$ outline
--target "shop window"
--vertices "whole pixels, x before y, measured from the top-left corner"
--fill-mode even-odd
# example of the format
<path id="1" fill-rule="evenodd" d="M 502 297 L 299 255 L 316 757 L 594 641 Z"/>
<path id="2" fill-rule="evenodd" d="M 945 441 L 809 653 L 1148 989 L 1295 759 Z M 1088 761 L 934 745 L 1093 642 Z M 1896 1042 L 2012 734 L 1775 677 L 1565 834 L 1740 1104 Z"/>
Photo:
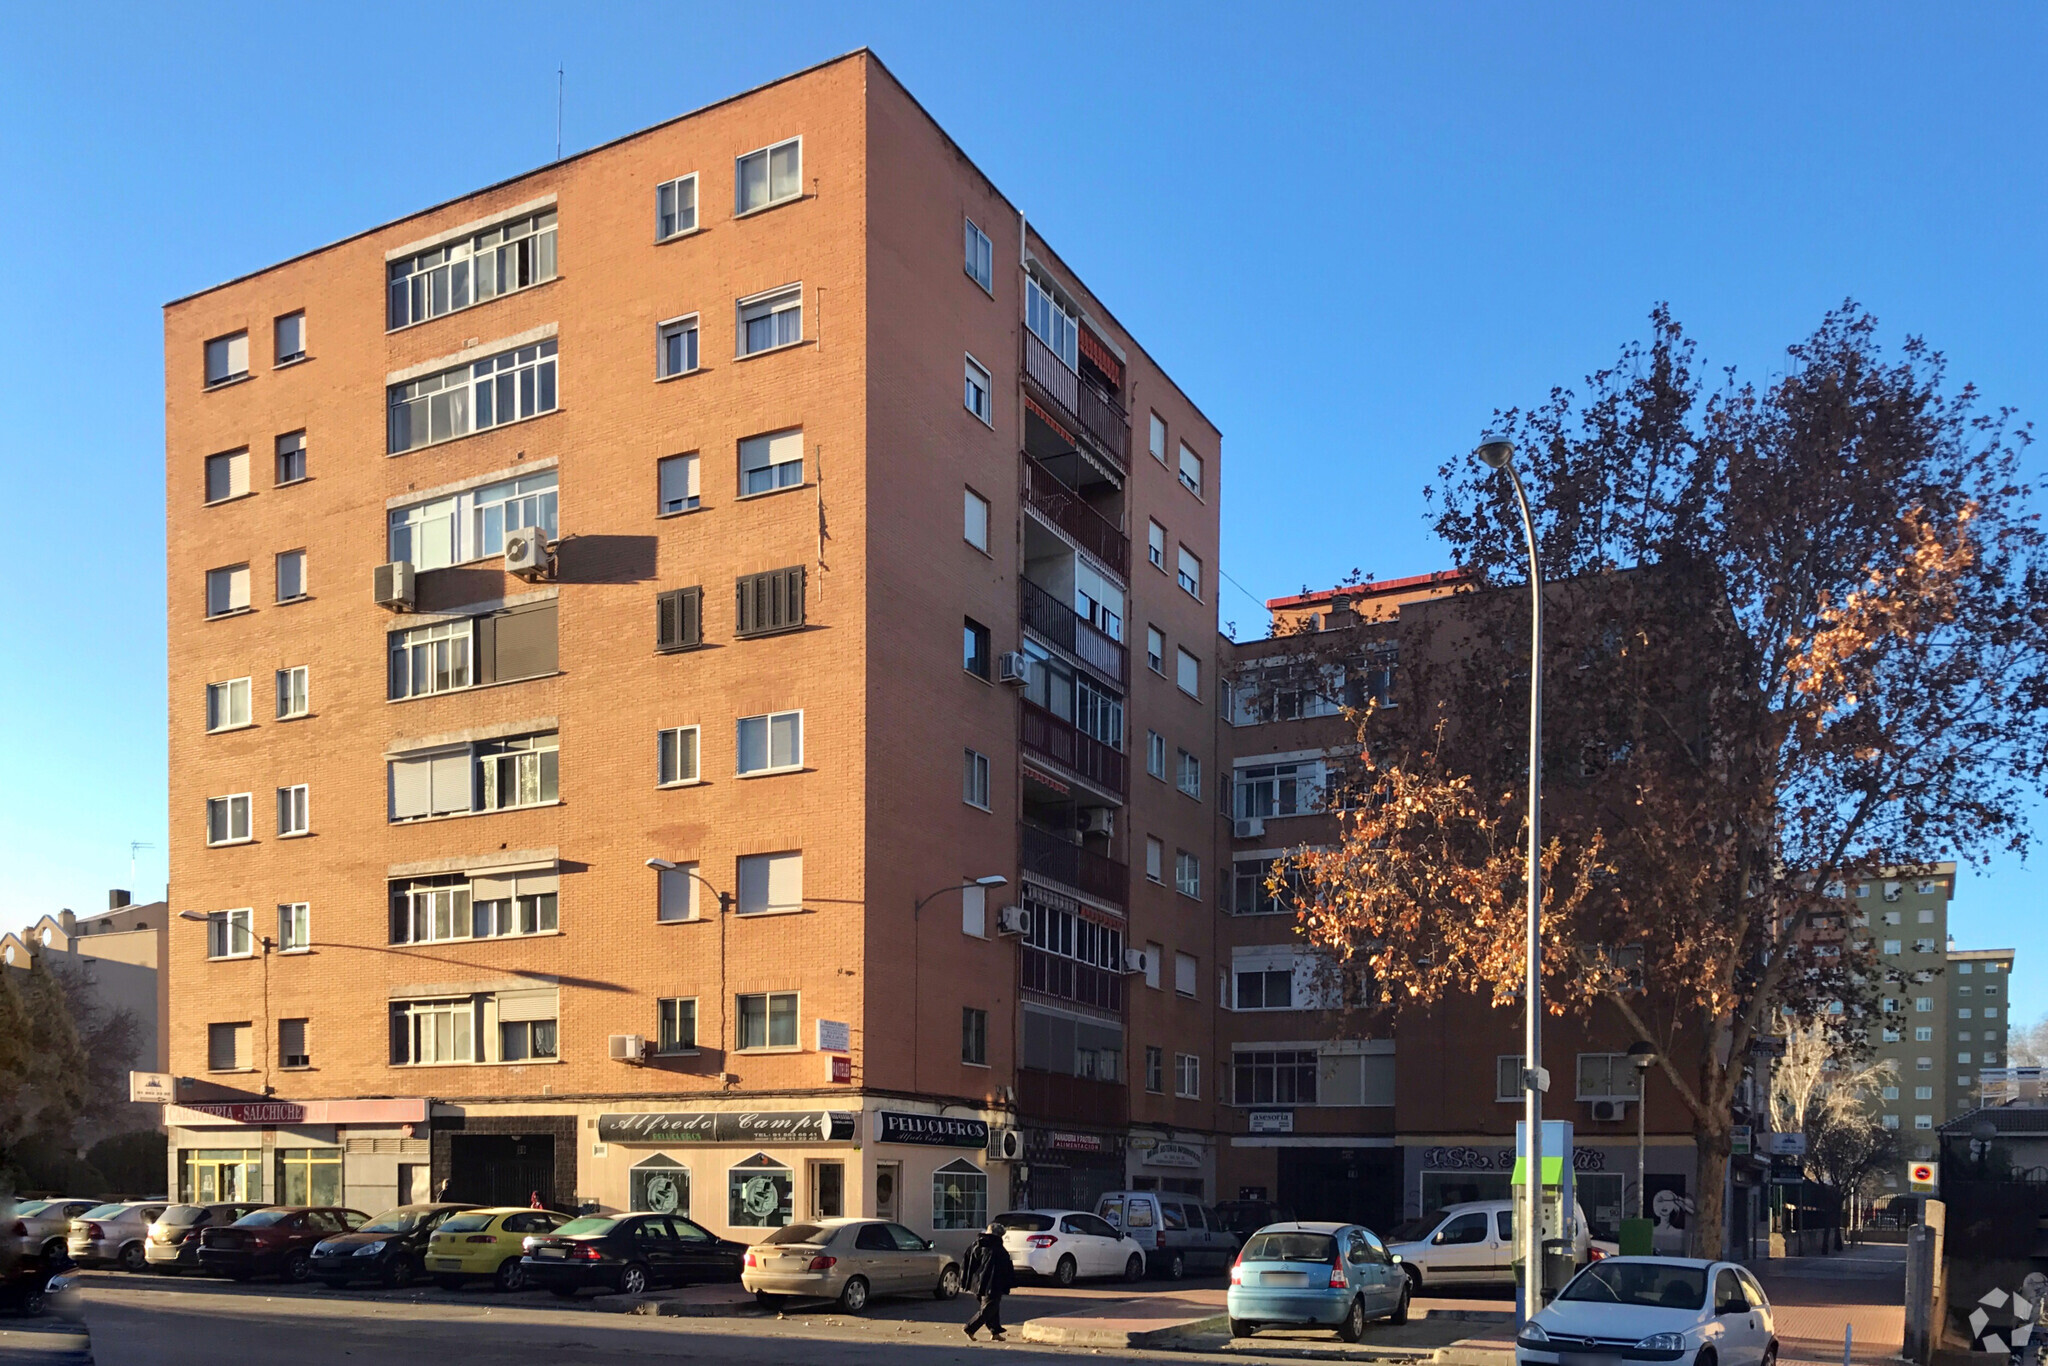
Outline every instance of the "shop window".
<path id="1" fill-rule="evenodd" d="M 658 1153 L 635 1164 L 630 1171 L 630 1208 L 639 1211 L 685 1214 L 689 1212 L 689 1170 L 663 1153 Z"/>
<path id="2" fill-rule="evenodd" d="M 727 1224 L 736 1228 L 784 1227 L 792 1221 L 793 1181 L 791 1169 L 759 1152 L 729 1169 L 728 1186 L 729 1204 Z"/>
<path id="3" fill-rule="evenodd" d="M 342 1148 L 279 1148 L 277 1152 L 277 1203 L 290 1206 L 338 1206 L 342 1204 Z"/>
<path id="4" fill-rule="evenodd" d="M 967 1159 L 960 1159 L 939 1168 L 933 1177 L 933 1229 L 938 1230 L 966 1230 L 984 1228 L 988 1222 L 987 1175 Z"/>

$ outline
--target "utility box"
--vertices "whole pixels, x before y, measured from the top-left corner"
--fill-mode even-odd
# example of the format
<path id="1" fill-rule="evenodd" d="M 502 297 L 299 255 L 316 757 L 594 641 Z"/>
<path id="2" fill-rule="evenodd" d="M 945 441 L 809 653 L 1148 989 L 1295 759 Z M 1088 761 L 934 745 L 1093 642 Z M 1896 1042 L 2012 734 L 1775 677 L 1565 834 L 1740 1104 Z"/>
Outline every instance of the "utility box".
<path id="1" fill-rule="evenodd" d="M 1543 1257 L 1541 1294 L 1532 1298 L 1526 1295 L 1526 1275 L 1521 1265 L 1522 1231 L 1526 1226 L 1526 1123 L 1516 1124 L 1516 1158 L 1511 1181 L 1514 1215 L 1515 1246 L 1510 1256 L 1515 1263 L 1519 1298 L 1524 1301 L 1523 1318 L 1532 1313 L 1560 1289 L 1575 1270 L 1575 1249 L 1578 1235 L 1575 1192 L 1572 1177 L 1573 1125 L 1568 1121 L 1543 1121 L 1542 1128 L 1541 1210 L 1537 1227 L 1544 1248 L 1559 1243 L 1564 1249 L 1562 1279 L 1555 1279 L 1548 1253 Z"/>
<path id="2" fill-rule="evenodd" d="M 1622 1219 L 1619 1226 L 1619 1254 L 1625 1256 L 1649 1256 L 1654 1254 L 1653 1241 L 1655 1221 L 1649 1218 L 1637 1217 Z"/>

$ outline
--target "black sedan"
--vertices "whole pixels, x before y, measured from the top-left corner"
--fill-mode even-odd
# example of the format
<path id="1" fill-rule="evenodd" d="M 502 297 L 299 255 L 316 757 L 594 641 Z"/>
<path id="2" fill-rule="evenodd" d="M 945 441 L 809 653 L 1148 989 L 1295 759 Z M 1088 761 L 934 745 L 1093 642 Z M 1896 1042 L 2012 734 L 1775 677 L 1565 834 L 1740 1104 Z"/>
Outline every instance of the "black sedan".
<path id="1" fill-rule="evenodd" d="M 548 1235 L 530 1238 L 522 1264 L 529 1281 L 565 1298 L 590 1285 L 634 1296 L 655 1285 L 738 1281 L 745 1245 L 717 1237 L 685 1217 L 671 1214 L 633 1213 L 611 1216 L 588 1216 L 575 1219 Z"/>
<path id="2" fill-rule="evenodd" d="M 332 1288 L 355 1281 L 372 1280 L 391 1287 L 406 1286 L 423 1273 L 426 1246 L 432 1234 L 448 1216 L 477 1207 L 468 1204 L 434 1203 L 402 1206 L 387 1211 L 353 1231 L 322 1240 L 312 1250 L 311 1270 L 314 1276 Z"/>

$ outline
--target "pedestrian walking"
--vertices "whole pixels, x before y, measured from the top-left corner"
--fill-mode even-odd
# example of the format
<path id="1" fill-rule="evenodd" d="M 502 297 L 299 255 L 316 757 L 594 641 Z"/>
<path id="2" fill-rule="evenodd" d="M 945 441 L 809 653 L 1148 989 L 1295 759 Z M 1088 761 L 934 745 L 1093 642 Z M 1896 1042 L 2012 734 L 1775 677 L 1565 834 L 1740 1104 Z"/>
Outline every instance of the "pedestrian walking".
<path id="1" fill-rule="evenodd" d="M 1009 1252 L 1003 1243 L 1000 1226 L 992 1223 L 968 1250 L 965 1267 L 966 1284 L 979 1301 L 977 1312 L 963 1327 L 967 1335 L 972 1340 L 979 1328 L 987 1327 L 994 1341 L 1006 1340 L 1001 1315 L 1001 1299 L 1014 1286 L 1015 1276 Z"/>

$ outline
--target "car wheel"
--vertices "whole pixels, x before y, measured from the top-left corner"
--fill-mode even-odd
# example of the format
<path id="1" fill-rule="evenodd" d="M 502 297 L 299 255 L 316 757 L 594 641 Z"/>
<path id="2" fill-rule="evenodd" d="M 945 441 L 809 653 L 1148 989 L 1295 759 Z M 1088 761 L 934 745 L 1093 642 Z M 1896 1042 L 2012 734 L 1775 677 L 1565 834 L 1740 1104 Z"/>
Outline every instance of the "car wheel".
<path id="1" fill-rule="evenodd" d="M 1702 1348 L 1694 1359 L 1694 1366 L 1715 1366 L 1718 1357 L 1712 1348 Z"/>
<path id="2" fill-rule="evenodd" d="M 1366 1321 L 1362 1300 L 1354 1296 L 1344 1320 L 1338 1325 L 1338 1336 L 1347 1343 L 1360 1342 L 1364 1334 Z"/>
<path id="3" fill-rule="evenodd" d="M 779 1310 L 784 1302 L 785 1296 L 767 1291 L 757 1290 L 754 1294 L 756 1305 L 763 1310 Z"/>
<path id="4" fill-rule="evenodd" d="M 619 1293 L 638 1297 L 646 1291 L 648 1283 L 648 1273 L 646 1268 L 639 1264 L 629 1264 L 620 1272 L 618 1286 Z"/>
<path id="5" fill-rule="evenodd" d="M 54 1239 L 44 1245 L 41 1254 L 42 1267 L 52 1272 L 61 1271 L 71 1263 L 67 1245 L 63 1239 Z"/>
<path id="6" fill-rule="evenodd" d="M 119 1267 L 124 1271 L 132 1273 L 139 1273 L 147 1269 L 146 1251 L 140 1243 L 134 1243 L 122 1247 L 117 1258 Z"/>
<path id="7" fill-rule="evenodd" d="M 863 1277 L 853 1276 L 845 1283 L 838 1298 L 838 1303 L 841 1310 L 847 1313 L 856 1314 L 862 1313 L 869 1303 L 870 1289 L 868 1282 Z"/>
<path id="8" fill-rule="evenodd" d="M 43 1287 L 36 1285 L 30 1285 L 24 1291 L 17 1305 L 19 1314 L 24 1317 L 36 1317 L 41 1315 L 46 1307 L 46 1296 Z"/>
<path id="9" fill-rule="evenodd" d="M 299 1283 L 307 1282 L 311 1274 L 310 1258 L 306 1252 L 302 1250 L 290 1253 L 282 1265 L 282 1278 L 288 1282 Z"/>
<path id="10" fill-rule="evenodd" d="M 1186 1275 L 1186 1260 L 1183 1253 L 1176 1251 L 1171 1256 L 1166 1263 L 1164 1271 L 1166 1279 L 1177 1281 L 1184 1279 Z"/>
<path id="11" fill-rule="evenodd" d="M 525 1289 L 529 1281 L 520 1257 L 515 1256 L 508 1258 L 501 1262 L 494 1275 L 493 1280 L 496 1289 L 503 1292 L 515 1292 Z"/>
<path id="12" fill-rule="evenodd" d="M 943 1301 L 956 1299 L 961 1291 L 961 1279 L 959 1266 L 948 1264 L 942 1271 L 934 1292 L 934 1298 Z"/>
<path id="13" fill-rule="evenodd" d="M 1053 1275 L 1054 1282 L 1062 1287 L 1071 1287 L 1076 1281 L 1078 1272 L 1077 1263 L 1071 1255 L 1063 1255 L 1056 1265 Z"/>
<path id="14" fill-rule="evenodd" d="M 1230 1321 L 1230 1327 L 1233 1338 L 1245 1338 L 1251 1336 L 1256 1330 L 1258 1325 L 1252 1321 L 1232 1317 Z"/>
<path id="15" fill-rule="evenodd" d="M 1124 1278 L 1127 1282 L 1134 1283 L 1143 1279 L 1145 1274 L 1145 1262 L 1141 1254 L 1132 1254 L 1127 1261 L 1124 1274 Z"/>
<path id="16" fill-rule="evenodd" d="M 411 1256 L 400 1253 L 395 1255 L 385 1269 L 381 1279 L 388 1288 L 401 1289 L 411 1285 L 415 1275 L 415 1270 Z"/>
<path id="17" fill-rule="evenodd" d="M 1409 1310 L 1413 1287 L 1411 1282 L 1405 1280 L 1401 1288 L 1399 1298 L 1394 1309 L 1387 1317 L 1388 1323 L 1395 1326 L 1405 1325 L 1409 1319 Z M 1767 1361 L 1764 1366 L 1772 1366 Z"/>
<path id="18" fill-rule="evenodd" d="M 1762 1359 L 1761 1366 L 1776 1366 L 1778 1354 L 1778 1345 L 1773 1341 L 1767 1348 L 1765 1354 Z"/>
<path id="19" fill-rule="evenodd" d="M 1401 1269 L 1407 1277 L 1409 1291 L 1413 1294 L 1417 1294 L 1422 1291 L 1424 1282 L 1423 1273 L 1412 1263 L 1405 1262 L 1401 1264 Z"/>
<path id="20" fill-rule="evenodd" d="M 445 1291 L 455 1291 L 460 1289 L 464 1283 L 464 1278 L 458 1276 L 438 1275 L 433 1278 L 435 1285 Z"/>

